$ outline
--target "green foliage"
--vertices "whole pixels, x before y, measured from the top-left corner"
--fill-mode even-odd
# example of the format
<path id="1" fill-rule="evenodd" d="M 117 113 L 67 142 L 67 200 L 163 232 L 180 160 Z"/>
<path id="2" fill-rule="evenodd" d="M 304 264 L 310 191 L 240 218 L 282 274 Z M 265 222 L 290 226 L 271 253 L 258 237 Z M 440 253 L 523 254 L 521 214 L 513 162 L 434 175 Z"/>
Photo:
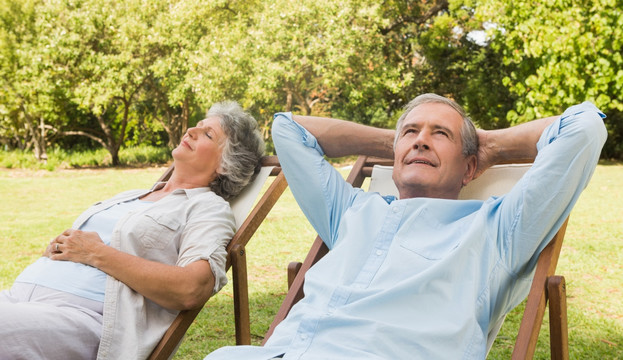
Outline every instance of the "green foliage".
<path id="1" fill-rule="evenodd" d="M 604 0 L 589 2 L 582 0 L 540 2 L 489 0 L 389 1 L 354 0 L 252 1 L 247 2 L 180 0 L 76 1 L 0 0 L 0 107 L 0 142 L 10 148 L 31 149 L 43 160 L 47 147 L 104 146 L 116 163 L 120 148 L 142 144 L 175 147 L 188 126 L 202 117 L 209 105 L 228 98 L 239 101 L 256 116 L 268 141 L 273 113 L 283 111 L 337 117 L 382 127 L 392 127 L 406 102 L 424 92 L 435 92 L 458 100 L 482 128 L 499 128 L 562 112 L 567 106 L 590 99 L 607 114 L 606 124 L 610 135 L 603 157 L 623 158 L 623 56 L 621 51 L 623 20 L 620 1 Z"/>
<path id="2" fill-rule="evenodd" d="M 82 151 L 72 150 L 66 150 L 59 148 L 53 148 L 48 151 L 48 159 L 44 162 L 38 161 L 31 151 L 18 150 L 8 151 L 0 151 L 0 168 L 13 169 L 35 169 L 52 171 L 60 169 L 99 167 L 108 167 L 112 165 L 110 154 L 105 149 L 101 148 L 94 150 L 86 150 Z M 122 149 L 119 154 L 120 160 L 119 165 L 124 166 L 141 167 L 165 164 L 171 162 L 171 153 L 169 149 L 165 147 L 140 146 L 138 147 L 130 147 Z"/>
<path id="3" fill-rule="evenodd" d="M 606 121 L 610 137 L 604 151 L 605 157 L 622 157 L 621 146 L 623 130 L 623 69 L 623 14 L 620 1 L 608 0 L 590 1 L 563 1 L 541 2 L 537 6 L 531 1 L 506 1 L 488 0 L 479 2 L 476 13 L 479 20 L 495 23 L 496 27 L 490 28 L 491 46 L 507 70 L 502 80 L 504 85 L 516 99 L 512 110 L 507 111 L 507 119 L 512 124 L 528 121 L 536 118 L 559 114 L 568 106 L 585 101 L 592 101 L 609 116 Z"/>

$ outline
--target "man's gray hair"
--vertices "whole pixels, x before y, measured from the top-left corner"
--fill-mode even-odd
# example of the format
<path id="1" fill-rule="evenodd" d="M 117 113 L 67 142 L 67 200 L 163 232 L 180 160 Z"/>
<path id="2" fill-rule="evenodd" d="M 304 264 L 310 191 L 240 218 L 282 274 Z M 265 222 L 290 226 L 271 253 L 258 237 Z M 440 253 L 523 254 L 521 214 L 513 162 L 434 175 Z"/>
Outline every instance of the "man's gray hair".
<path id="1" fill-rule="evenodd" d="M 400 117 L 396 126 L 396 133 L 394 141 L 394 149 L 405 119 L 410 112 L 417 106 L 428 103 L 439 103 L 447 105 L 451 107 L 459 113 L 463 120 L 463 125 L 461 128 L 462 152 L 465 157 L 472 155 L 477 155 L 479 143 L 476 129 L 472 121 L 465 111 L 459 104 L 452 100 L 436 94 L 431 93 L 427 93 L 418 96 L 412 100 L 405 106 L 403 114 Z"/>
<path id="2" fill-rule="evenodd" d="M 237 103 L 232 101 L 227 101 L 214 104 L 208 111 L 205 117 L 219 117 L 220 125 L 226 136 L 226 140 L 223 149 L 221 163 L 221 172 L 209 185 L 212 191 L 227 200 L 236 196 L 255 176 L 261 167 L 261 159 L 265 150 L 264 140 L 256 120 Z"/>

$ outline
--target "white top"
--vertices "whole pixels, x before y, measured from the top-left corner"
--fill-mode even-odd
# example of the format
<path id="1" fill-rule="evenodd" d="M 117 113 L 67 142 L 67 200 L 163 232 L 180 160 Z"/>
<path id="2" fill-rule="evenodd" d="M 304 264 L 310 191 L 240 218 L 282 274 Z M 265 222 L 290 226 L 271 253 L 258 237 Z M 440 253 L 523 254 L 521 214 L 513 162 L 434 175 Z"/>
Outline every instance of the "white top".
<path id="1" fill-rule="evenodd" d="M 179 189 L 146 207 L 131 212 L 121 218 L 114 227 L 110 241 L 110 246 L 127 253 L 169 265 L 184 266 L 199 260 L 208 260 L 215 278 L 214 292 L 218 292 L 227 280 L 225 271 L 226 257 L 226 246 L 235 233 L 235 222 L 229 204 L 206 187 L 184 190 Z M 149 355 L 168 327 L 178 314 L 177 310 L 166 309 L 147 299 L 111 276 L 107 276 L 104 305 L 104 318 L 98 359 L 144 359 Z M 80 215 L 72 227 L 78 229 L 93 215 L 107 209 L 113 204 L 139 198 L 149 192 L 145 190 L 134 190 L 117 195 L 113 198 L 96 204 Z M 155 189 L 164 185 L 156 184 Z"/>
<path id="2" fill-rule="evenodd" d="M 104 302 L 106 278 L 107 274 L 98 269 L 84 264 L 68 261 L 55 261 L 43 256 L 25 269 L 17 278 L 16 282 L 36 284 L 100 302 Z M 152 202 L 135 199 L 129 201 L 112 204 L 109 208 L 95 214 L 81 226 L 79 230 L 97 232 L 104 243 L 109 246 L 113 230 L 118 220 L 128 213 L 134 211 L 138 211 L 143 207 L 149 206 Z"/>

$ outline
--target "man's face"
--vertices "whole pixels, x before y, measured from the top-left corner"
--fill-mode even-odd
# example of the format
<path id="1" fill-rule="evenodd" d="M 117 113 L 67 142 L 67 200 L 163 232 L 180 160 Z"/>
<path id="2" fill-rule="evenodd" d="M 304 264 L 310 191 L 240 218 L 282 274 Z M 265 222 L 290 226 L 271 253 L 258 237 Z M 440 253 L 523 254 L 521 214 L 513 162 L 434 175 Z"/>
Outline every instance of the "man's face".
<path id="1" fill-rule="evenodd" d="M 429 197 L 451 199 L 457 199 L 462 186 L 467 184 L 472 178 L 476 167 L 476 159 L 473 155 L 466 158 L 462 153 L 461 131 L 463 124 L 463 120 L 460 114 L 450 106 L 440 103 L 426 103 L 417 106 L 411 110 L 405 119 L 399 133 L 395 148 L 393 175 L 393 179 L 399 191 L 401 199 L 417 197 Z"/>

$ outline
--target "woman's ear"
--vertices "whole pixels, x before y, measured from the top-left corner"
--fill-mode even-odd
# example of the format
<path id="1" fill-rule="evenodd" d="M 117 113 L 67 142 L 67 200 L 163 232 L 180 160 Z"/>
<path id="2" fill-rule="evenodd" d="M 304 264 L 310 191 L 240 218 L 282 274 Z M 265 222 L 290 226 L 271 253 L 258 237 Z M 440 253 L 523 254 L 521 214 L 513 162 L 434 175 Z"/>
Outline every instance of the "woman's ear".
<path id="1" fill-rule="evenodd" d="M 225 169 L 223 168 L 222 163 L 220 164 L 219 165 L 216 170 L 216 175 L 219 176 L 225 174 Z"/>

